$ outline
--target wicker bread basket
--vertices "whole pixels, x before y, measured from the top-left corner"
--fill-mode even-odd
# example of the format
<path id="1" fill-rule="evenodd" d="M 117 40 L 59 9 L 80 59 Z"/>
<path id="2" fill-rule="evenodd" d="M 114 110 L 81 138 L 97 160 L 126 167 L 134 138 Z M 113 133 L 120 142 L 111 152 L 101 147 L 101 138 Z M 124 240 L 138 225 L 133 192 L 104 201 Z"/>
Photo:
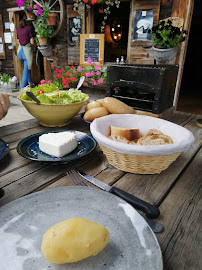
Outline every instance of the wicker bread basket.
<path id="1" fill-rule="evenodd" d="M 160 119 L 147 116 L 137 115 L 111 115 L 103 117 L 94 120 L 90 127 L 92 135 L 97 141 L 101 149 L 106 156 L 109 163 L 118 169 L 127 172 L 141 174 L 159 174 L 170 166 L 170 164 L 174 162 L 181 153 L 189 149 L 194 140 L 192 133 L 186 129 L 170 122 Z M 142 135 L 144 135 L 149 128 L 157 128 L 166 134 L 171 136 L 175 142 L 171 145 L 158 145 L 152 146 L 130 145 L 118 142 L 115 142 L 108 138 L 110 124 L 118 127 L 133 128 L 137 128 L 142 129 Z M 178 137 L 183 133 L 182 143 Z M 143 129 L 140 125 L 144 125 Z"/>

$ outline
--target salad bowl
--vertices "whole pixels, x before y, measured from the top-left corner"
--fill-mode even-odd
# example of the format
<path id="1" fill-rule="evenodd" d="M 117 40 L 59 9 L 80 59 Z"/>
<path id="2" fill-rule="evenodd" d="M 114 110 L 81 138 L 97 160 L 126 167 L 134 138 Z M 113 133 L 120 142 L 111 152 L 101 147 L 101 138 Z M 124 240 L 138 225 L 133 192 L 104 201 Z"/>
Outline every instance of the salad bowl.
<path id="1" fill-rule="evenodd" d="M 73 117 L 77 115 L 81 109 L 88 99 L 88 95 L 82 93 L 82 100 L 80 101 L 74 101 L 71 103 L 66 104 L 44 103 L 43 102 L 39 103 L 29 100 L 25 100 L 23 93 L 21 93 L 18 98 L 22 103 L 29 113 L 37 119 L 38 119 L 40 123 L 42 126 L 53 127 L 60 127 L 68 125 L 71 121 Z"/>

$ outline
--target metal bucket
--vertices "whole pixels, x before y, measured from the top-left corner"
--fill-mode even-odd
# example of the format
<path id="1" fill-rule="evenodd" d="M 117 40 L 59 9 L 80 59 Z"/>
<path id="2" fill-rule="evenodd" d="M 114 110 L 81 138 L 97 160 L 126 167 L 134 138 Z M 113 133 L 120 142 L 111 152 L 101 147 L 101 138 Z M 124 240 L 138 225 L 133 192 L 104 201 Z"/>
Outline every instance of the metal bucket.
<path id="1" fill-rule="evenodd" d="M 156 64 L 175 64 L 177 54 L 178 50 L 178 46 L 174 47 L 175 48 L 161 49 L 157 48 L 153 46 L 154 58 L 156 60 Z"/>
<path id="2" fill-rule="evenodd" d="M 38 46 L 38 48 L 41 53 L 44 57 L 48 57 L 52 56 L 53 52 L 52 49 L 52 45 L 49 45 L 45 46 Z"/>

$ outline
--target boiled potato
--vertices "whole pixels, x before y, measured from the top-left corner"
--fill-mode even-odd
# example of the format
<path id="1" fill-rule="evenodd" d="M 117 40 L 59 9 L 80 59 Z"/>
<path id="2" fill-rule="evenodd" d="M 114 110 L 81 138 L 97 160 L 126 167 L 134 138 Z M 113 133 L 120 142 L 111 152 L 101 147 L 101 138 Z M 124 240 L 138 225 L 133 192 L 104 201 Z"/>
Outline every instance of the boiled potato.
<path id="1" fill-rule="evenodd" d="M 87 111 L 93 108 L 102 107 L 102 103 L 98 101 L 95 101 L 95 100 L 91 102 L 86 105 L 85 110 L 86 111 Z"/>
<path id="2" fill-rule="evenodd" d="M 131 107 L 117 99 L 112 97 L 105 97 L 102 104 L 110 113 L 115 114 L 132 114 L 136 113 L 136 110 L 135 110 Z"/>
<path id="3" fill-rule="evenodd" d="M 43 254 L 46 259 L 53 263 L 59 264 L 63 264 L 67 263 L 76 262 L 90 256 L 95 256 L 104 249 L 107 244 L 109 240 L 109 233 L 105 226 L 87 219 L 82 218 L 78 217 L 74 217 L 63 221 L 56 224 L 46 231 L 45 235 L 44 233 L 41 249 Z"/>
<path id="4" fill-rule="evenodd" d="M 84 114 L 83 119 L 86 121 L 91 122 L 96 118 L 97 118 L 108 115 L 109 114 L 108 110 L 104 107 L 96 107 L 98 108 L 93 108 L 89 110 Z"/>

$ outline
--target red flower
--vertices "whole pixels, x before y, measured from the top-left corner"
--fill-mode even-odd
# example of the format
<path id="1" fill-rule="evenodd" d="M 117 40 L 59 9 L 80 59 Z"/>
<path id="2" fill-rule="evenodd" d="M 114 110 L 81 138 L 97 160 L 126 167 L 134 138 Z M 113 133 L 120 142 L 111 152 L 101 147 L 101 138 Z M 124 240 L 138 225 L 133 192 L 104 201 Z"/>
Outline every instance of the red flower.
<path id="1" fill-rule="evenodd" d="M 63 73 L 58 73 L 56 76 L 57 80 L 59 78 L 61 78 L 62 74 Z"/>
<path id="2" fill-rule="evenodd" d="M 56 72 L 61 73 L 62 73 L 62 70 L 60 69 L 56 69 Z"/>
<path id="3" fill-rule="evenodd" d="M 97 0 L 91 0 L 91 4 L 93 5 L 99 1 Z"/>
<path id="4" fill-rule="evenodd" d="M 44 91 L 43 90 L 39 90 L 38 93 L 38 95 L 43 94 L 44 94 Z"/>
<path id="5" fill-rule="evenodd" d="M 68 70 L 66 73 L 67 76 L 70 74 Z"/>
<path id="6" fill-rule="evenodd" d="M 67 82 L 65 85 L 66 88 L 69 88 L 69 84 Z"/>
<path id="7" fill-rule="evenodd" d="M 76 81 L 76 77 L 72 77 L 72 79 L 71 77 L 72 81 Z"/>
<path id="8" fill-rule="evenodd" d="M 69 82 L 70 80 L 69 76 L 67 79 L 66 77 L 66 81 Z"/>
<path id="9" fill-rule="evenodd" d="M 76 68 L 73 66 L 71 66 L 71 69 L 74 70 Z"/>
<path id="10" fill-rule="evenodd" d="M 88 3 L 88 0 L 83 0 L 83 2 Z"/>
<path id="11" fill-rule="evenodd" d="M 99 13 L 102 14 L 104 14 L 104 11 L 101 9 L 99 9 Z"/>
<path id="12" fill-rule="evenodd" d="M 73 70 L 73 75 L 76 75 L 78 73 L 74 71 Z"/>
<path id="13" fill-rule="evenodd" d="M 82 76 L 86 76 L 86 74 L 84 73 L 82 73 Z"/>
<path id="14" fill-rule="evenodd" d="M 97 85 L 97 81 L 95 79 L 93 82 L 93 85 Z"/>

